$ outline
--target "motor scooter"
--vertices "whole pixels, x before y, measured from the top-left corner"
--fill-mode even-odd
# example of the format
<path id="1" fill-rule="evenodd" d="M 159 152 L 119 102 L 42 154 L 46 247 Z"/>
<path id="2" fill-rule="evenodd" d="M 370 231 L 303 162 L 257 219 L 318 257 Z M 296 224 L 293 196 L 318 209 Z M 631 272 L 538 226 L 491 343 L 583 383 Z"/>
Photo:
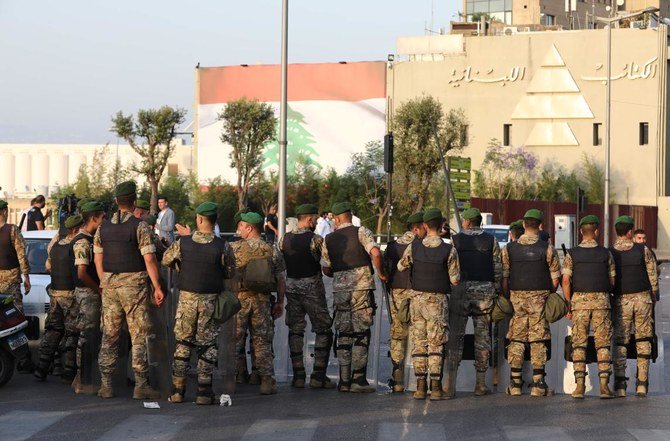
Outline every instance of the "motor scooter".
<path id="1" fill-rule="evenodd" d="M 24 330 L 28 326 L 28 322 L 22 312 L 17 309 L 13 302 L 13 296 L 5 294 L 0 294 L 0 387 L 6 384 L 12 377 L 15 370 L 16 360 L 22 358 L 29 351 L 28 340 Z"/>

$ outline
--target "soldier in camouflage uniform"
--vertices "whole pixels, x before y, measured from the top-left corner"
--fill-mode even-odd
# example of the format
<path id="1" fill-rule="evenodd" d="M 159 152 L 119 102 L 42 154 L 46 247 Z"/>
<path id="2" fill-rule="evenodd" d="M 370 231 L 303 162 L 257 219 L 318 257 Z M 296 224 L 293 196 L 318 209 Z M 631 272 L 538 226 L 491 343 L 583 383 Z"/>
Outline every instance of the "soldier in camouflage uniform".
<path id="1" fill-rule="evenodd" d="M 100 283 L 94 261 L 93 244 L 93 237 L 104 218 L 104 208 L 101 203 L 93 200 L 89 200 L 79 207 L 84 222 L 78 234 L 72 241 L 73 245 L 74 263 L 76 267 L 75 290 L 74 294 L 78 308 L 78 315 L 76 319 L 76 325 L 79 335 L 76 354 L 77 368 L 77 374 L 72 384 L 73 391 L 78 394 L 95 394 L 98 389 L 93 382 L 94 358 L 99 350 L 100 336 L 101 296 Z"/>
<path id="2" fill-rule="evenodd" d="M 21 288 L 21 278 L 22 276 L 26 295 L 30 292 L 31 287 L 29 274 L 30 272 L 30 266 L 26 254 L 26 246 L 22 235 L 17 226 L 7 223 L 8 205 L 6 201 L 0 199 L 0 293 L 13 295 L 14 305 L 23 313 L 23 306 Z M 29 351 L 26 356 L 18 362 L 17 368 L 20 373 L 32 373 L 34 368 Z"/>
<path id="3" fill-rule="evenodd" d="M 310 388 L 334 388 L 335 384 L 326 375 L 330 351 L 333 342 L 332 321 L 328 308 L 320 263 L 324 239 L 314 233 L 319 212 L 316 206 L 307 203 L 297 208 L 296 213 L 298 219 L 297 228 L 280 239 L 277 244 L 282 252 L 287 270 L 286 291 L 287 302 L 286 309 L 286 323 L 289 328 L 289 343 L 293 372 L 292 387 L 304 388 L 306 376 L 303 350 L 306 325 L 305 315 L 309 317 L 313 330 L 316 334 L 314 348 L 314 368 L 310 378 Z"/>
<path id="4" fill-rule="evenodd" d="M 590 324 L 593 328 L 597 354 L 600 388 L 600 398 L 607 399 L 615 397 L 609 388 L 609 380 L 611 373 L 611 352 L 612 326 L 610 314 L 610 293 L 614 285 L 615 277 L 615 265 L 611 253 L 605 248 L 598 245 L 597 240 L 599 233 L 599 219 L 593 215 L 587 215 L 580 220 L 580 231 L 582 235 L 582 242 L 565 256 L 563 264 L 563 294 L 570 308 L 567 317 L 573 321 L 571 337 L 573 350 L 572 356 L 576 387 L 572 398 L 583 399 L 585 394 L 586 356 Z"/>
<path id="5" fill-rule="evenodd" d="M 221 239 L 214 236 L 214 227 L 216 223 L 218 208 L 214 202 L 204 202 L 195 209 L 197 230 L 192 236 L 183 236 L 172 244 L 165 253 L 162 261 L 163 265 L 179 270 L 178 285 L 180 292 L 174 327 L 176 344 L 173 366 L 173 392 L 170 399 L 174 403 L 183 403 L 186 387 L 186 378 L 192 351 L 197 351 L 198 357 L 197 371 L 198 389 L 196 399 L 196 404 L 206 405 L 215 403 L 215 396 L 212 389 L 212 372 L 218 356 L 217 341 L 220 325 L 213 317 L 217 297 L 223 290 L 224 269 L 226 264 L 227 244 Z"/>
<path id="6" fill-rule="evenodd" d="M 388 284 L 391 288 L 390 303 L 391 323 L 390 336 L 390 352 L 393 368 L 392 376 L 393 390 L 396 394 L 404 392 L 404 368 L 409 332 L 409 323 L 402 323 L 398 316 L 399 307 L 404 300 L 411 299 L 413 294 L 409 272 L 398 272 L 397 265 L 408 245 L 418 238 L 419 240 L 424 238 L 426 234 L 423 218 L 423 212 L 417 212 L 407 217 L 407 231 L 400 238 L 387 244 L 384 254 L 385 268 L 390 280 Z"/>
<path id="7" fill-rule="evenodd" d="M 355 227 L 352 223 L 351 205 L 347 202 L 335 203 L 332 210 L 336 220 L 337 229 L 326 237 L 322 257 L 326 275 L 333 278 L 334 314 L 334 323 L 337 334 L 337 353 L 340 370 L 340 380 L 338 386 L 340 392 L 368 393 L 376 391 L 367 381 L 368 350 L 375 306 L 374 295 L 375 282 L 373 276 L 373 264 L 381 281 L 387 280 L 383 267 L 383 257 L 370 230 L 364 227 Z"/>
<path id="8" fill-rule="evenodd" d="M 645 245 L 632 243 L 633 218 L 629 216 L 620 216 L 615 222 L 617 238 L 610 250 L 614 258 L 616 266 L 616 280 L 614 290 L 614 337 L 615 355 L 614 359 L 615 375 L 615 394 L 619 397 L 626 397 L 626 375 L 627 345 L 630 339 L 631 328 L 634 328 L 637 356 L 637 372 L 636 395 L 642 397 L 647 396 L 649 363 L 652 356 L 652 343 L 654 335 L 654 324 L 653 313 L 654 303 L 658 297 L 659 288 L 655 260 L 650 250 Z"/>
<path id="9" fill-rule="evenodd" d="M 112 377 L 117 365 L 119 346 L 119 338 L 124 321 L 127 323 L 132 345 L 132 365 L 135 375 L 134 399 L 155 399 L 158 394 L 148 384 L 149 367 L 147 353 L 147 336 L 151 325 L 148 314 L 149 300 L 147 277 L 151 279 L 154 289 L 154 300 L 159 307 L 165 298 L 160 283 L 158 264 L 155 257 L 155 248 L 152 242 L 148 225 L 133 216 L 136 197 L 136 185 L 132 180 L 117 185 L 115 189 L 115 199 L 119 209 L 110 220 L 104 220 L 94 237 L 94 259 L 98 273 L 101 277 L 102 299 L 102 323 L 103 333 L 99 359 L 101 378 L 101 387 L 97 395 L 103 398 L 113 398 Z"/>
<path id="10" fill-rule="evenodd" d="M 278 249 L 262 240 L 260 234 L 263 223 L 263 217 L 255 212 L 241 214 L 241 221 L 238 227 L 242 240 L 231 243 L 236 269 L 239 274 L 238 298 L 242 308 L 237 315 L 237 349 L 238 357 L 246 359 L 244 352 L 245 334 L 249 328 L 256 358 L 256 364 L 261 377 L 260 392 L 263 395 L 277 394 L 277 389 L 274 374 L 272 342 L 274 335 L 274 320 L 282 316 L 285 291 L 284 259 Z M 271 293 L 276 286 L 278 301 L 273 307 L 270 301 Z"/>
<path id="11" fill-rule="evenodd" d="M 146 221 L 150 228 L 151 236 L 152 243 L 154 244 L 156 251 L 156 258 L 158 262 L 162 261 L 163 256 L 167 248 L 166 244 L 155 232 L 154 227 L 157 221 L 156 215 L 150 214 L 152 215 L 148 215 Z"/>
<path id="12" fill-rule="evenodd" d="M 75 286 L 73 277 L 74 269 L 74 256 L 71 243 L 83 222 L 83 218 L 79 215 L 68 217 L 65 223 L 68 235 L 62 238 L 57 235 L 52 239 L 47 248 L 46 270 L 51 273 L 50 305 L 45 324 L 45 332 L 39 347 L 39 360 L 34 373 L 35 377 L 42 381 L 46 380 L 49 369 L 59 346 L 64 360 L 64 368 L 61 378 L 64 383 L 71 383 L 76 373 L 76 350 L 79 333 L 76 323 L 78 308 L 74 293 Z"/>
<path id="13" fill-rule="evenodd" d="M 518 240 L 525 232 L 523 225 L 523 219 L 512 222 L 509 226 L 509 242 L 513 242 Z"/>
<path id="14" fill-rule="evenodd" d="M 460 268 L 457 251 L 452 245 L 444 243 L 440 236 L 441 226 L 444 221 L 441 211 L 437 209 L 427 209 L 423 217 L 427 233 L 424 239 L 412 242 L 406 249 L 397 267 L 399 271 L 411 270 L 411 281 L 413 293 L 410 305 L 411 329 L 413 348 L 412 355 L 417 383 L 414 399 L 425 399 L 427 395 L 427 378 L 430 373 L 430 400 L 440 400 L 448 398 L 443 392 L 441 386 L 444 347 L 449 337 L 448 311 L 449 305 L 449 295 L 452 285 L 458 285 L 460 281 Z"/>
<path id="15" fill-rule="evenodd" d="M 495 299 L 501 290 L 502 268 L 500 247 L 496 238 L 481 228 L 482 218 L 479 208 L 470 208 L 461 213 L 463 232 L 453 236 L 452 241 L 458 253 L 462 271 L 466 274 L 466 293 L 464 305 L 456 305 L 452 303 L 451 307 L 463 307 L 463 312 L 457 315 L 467 321 L 468 316 L 472 317 L 474 328 L 474 332 L 476 383 L 474 392 L 476 396 L 481 396 L 489 393 L 486 383 L 486 374 L 491 354 L 491 337 L 490 333 L 491 315 Z M 451 338 L 463 339 L 463 335 L 452 335 Z M 458 356 L 462 351 L 462 343 L 457 346 L 460 350 Z M 465 331 L 465 324 L 457 328 Z M 452 323 L 451 329 L 456 328 Z"/>
<path id="16" fill-rule="evenodd" d="M 135 206 L 133 213 L 135 217 L 147 223 L 151 207 L 149 202 L 144 200 L 137 200 Z"/>
<path id="17" fill-rule="evenodd" d="M 560 276 L 560 262 L 557 254 L 552 245 L 539 239 L 539 228 L 544 218 L 544 214 L 540 210 L 532 209 L 526 212 L 523 223 L 525 232 L 516 242 L 509 243 L 502 251 L 503 281 L 502 292 L 509 296 L 514 308 L 514 315 L 510 321 L 507 337 L 510 341 L 508 348 L 508 360 L 511 372 L 511 382 L 505 393 L 515 396 L 522 395 L 522 371 L 526 344 L 530 344 L 531 356 L 531 363 L 533 367 L 533 383 L 531 383 L 531 396 L 551 396 L 554 390 L 549 389 L 544 379 L 547 356 L 546 342 L 550 342 L 551 338 L 549 325 L 544 315 L 544 308 L 548 295 L 557 288 Z"/>

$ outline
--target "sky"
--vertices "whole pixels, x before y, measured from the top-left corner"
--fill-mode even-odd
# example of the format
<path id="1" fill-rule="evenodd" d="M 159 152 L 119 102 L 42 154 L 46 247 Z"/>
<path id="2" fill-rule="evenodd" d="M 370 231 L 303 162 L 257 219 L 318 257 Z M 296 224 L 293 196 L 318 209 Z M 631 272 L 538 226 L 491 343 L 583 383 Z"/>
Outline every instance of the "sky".
<path id="1" fill-rule="evenodd" d="M 116 137 L 109 130 L 111 117 L 118 111 L 133 114 L 136 110 L 170 105 L 188 110 L 187 123 L 191 121 L 194 95 L 194 67 L 248 64 L 271 64 L 280 63 L 281 0 L 117 0 L 110 2 L 83 0 L 49 1 L 0 0 L 0 143 L 97 143 L 116 142 Z M 456 21 L 461 0 L 342 0 L 335 2 L 316 0 L 289 0 L 289 62 L 321 62 L 386 60 L 387 54 L 395 52 L 396 37 L 404 35 L 423 35 L 432 18 L 433 29 L 448 28 L 451 20 Z"/>

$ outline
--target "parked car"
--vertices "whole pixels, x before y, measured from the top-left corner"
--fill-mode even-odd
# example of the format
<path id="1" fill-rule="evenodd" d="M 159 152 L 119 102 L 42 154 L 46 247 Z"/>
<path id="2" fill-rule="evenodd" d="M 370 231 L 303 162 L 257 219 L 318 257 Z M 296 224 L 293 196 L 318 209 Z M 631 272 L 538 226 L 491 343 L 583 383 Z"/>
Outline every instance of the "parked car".
<path id="1" fill-rule="evenodd" d="M 509 225 L 487 225 L 482 227 L 484 231 L 489 233 L 493 235 L 498 241 L 501 249 L 506 246 L 509 241 Z"/>
<path id="2" fill-rule="evenodd" d="M 27 248 L 26 252 L 31 268 L 30 277 L 31 285 L 31 289 L 29 293 L 23 297 L 24 313 L 28 322 L 28 326 L 25 331 L 30 340 L 38 340 L 43 332 L 47 313 L 49 309 L 50 301 L 48 290 L 51 280 L 51 278 L 45 267 L 47 258 L 47 249 L 48 245 L 57 232 L 56 230 L 42 230 L 36 231 L 22 232 Z"/>

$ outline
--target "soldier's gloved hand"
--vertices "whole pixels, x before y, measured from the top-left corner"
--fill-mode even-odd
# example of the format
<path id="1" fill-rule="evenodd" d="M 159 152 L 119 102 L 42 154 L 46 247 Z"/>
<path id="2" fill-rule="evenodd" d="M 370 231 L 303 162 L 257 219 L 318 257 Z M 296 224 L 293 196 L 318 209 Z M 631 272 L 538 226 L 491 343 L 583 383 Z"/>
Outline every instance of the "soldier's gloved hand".
<path id="1" fill-rule="evenodd" d="M 28 274 L 24 275 L 24 296 L 29 294 L 29 293 L 31 289 L 31 284 L 30 279 Z"/>
<path id="2" fill-rule="evenodd" d="M 158 287 L 154 287 L 154 298 L 156 305 L 160 307 L 164 300 L 164 294 L 160 286 Z"/>
<path id="3" fill-rule="evenodd" d="M 272 308 L 272 316 L 274 320 L 279 319 L 283 314 L 283 306 L 276 302 Z"/>

